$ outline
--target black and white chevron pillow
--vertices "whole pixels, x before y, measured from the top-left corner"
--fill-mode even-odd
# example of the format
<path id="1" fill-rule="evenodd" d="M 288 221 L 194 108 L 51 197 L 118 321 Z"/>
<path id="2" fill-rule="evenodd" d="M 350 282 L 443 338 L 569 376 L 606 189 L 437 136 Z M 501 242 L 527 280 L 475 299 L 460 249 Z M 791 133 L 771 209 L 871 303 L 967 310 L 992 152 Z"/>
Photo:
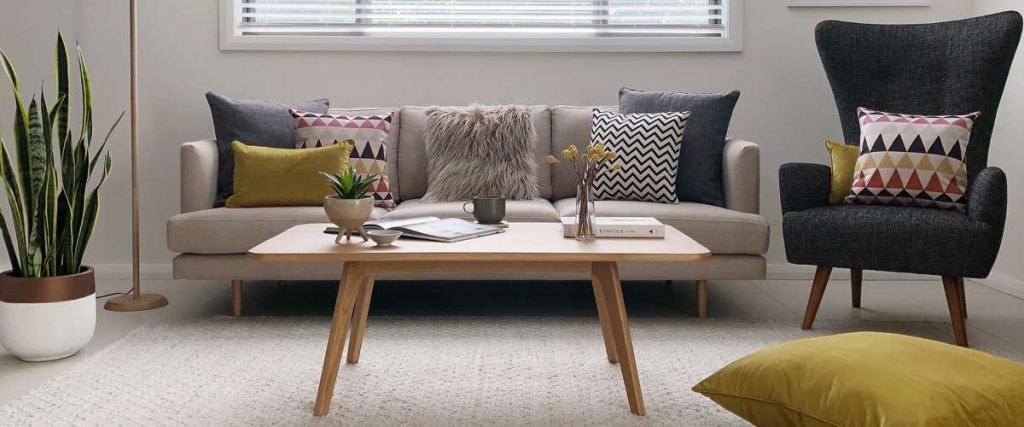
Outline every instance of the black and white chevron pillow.
<path id="1" fill-rule="evenodd" d="M 618 153 L 618 161 L 624 165 L 621 171 L 612 171 L 607 163 L 594 181 L 594 197 L 598 200 L 630 200 L 666 203 L 677 203 L 676 182 L 683 133 L 690 112 L 675 112 L 640 114 L 618 114 L 594 109 L 591 136 L 591 143 L 604 143 L 607 148 Z"/>

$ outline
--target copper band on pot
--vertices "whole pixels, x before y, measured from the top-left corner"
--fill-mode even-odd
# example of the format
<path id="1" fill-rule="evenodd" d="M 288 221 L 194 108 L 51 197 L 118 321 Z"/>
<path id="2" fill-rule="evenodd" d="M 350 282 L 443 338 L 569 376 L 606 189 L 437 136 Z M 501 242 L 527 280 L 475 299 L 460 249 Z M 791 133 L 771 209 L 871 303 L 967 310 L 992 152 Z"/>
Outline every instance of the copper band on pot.
<path id="1" fill-rule="evenodd" d="M 82 272 L 77 274 L 61 276 L 34 278 L 19 277 L 13 276 L 11 271 L 0 273 L 0 301 L 8 303 L 49 303 L 67 301 L 79 299 L 95 293 L 95 283 L 93 269 L 89 267 L 83 267 Z"/>

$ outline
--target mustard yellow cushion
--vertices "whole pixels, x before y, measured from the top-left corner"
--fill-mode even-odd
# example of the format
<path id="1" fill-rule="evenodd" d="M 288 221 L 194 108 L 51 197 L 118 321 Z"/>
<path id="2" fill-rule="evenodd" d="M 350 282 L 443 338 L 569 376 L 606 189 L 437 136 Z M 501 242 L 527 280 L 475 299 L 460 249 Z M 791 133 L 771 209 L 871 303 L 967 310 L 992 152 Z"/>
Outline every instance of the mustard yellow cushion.
<path id="1" fill-rule="evenodd" d="M 321 171 L 338 173 L 348 167 L 349 159 L 353 144 L 351 140 L 321 148 L 293 149 L 272 148 L 246 145 L 239 141 L 235 141 L 231 144 L 234 156 L 233 194 L 225 201 L 228 208 L 267 206 L 306 206 L 321 205 L 325 196 L 332 194 L 331 188 L 319 173 Z"/>
<path id="2" fill-rule="evenodd" d="M 749 355 L 730 364 L 696 385 L 693 390 L 703 394 L 733 413 L 759 426 L 1024 426 L 1024 365 L 988 354 L 935 341 L 901 335 L 880 333 L 851 333 L 789 342 Z"/>
<path id="3" fill-rule="evenodd" d="M 848 145 L 830 140 L 826 140 L 825 145 L 830 154 L 831 162 L 831 182 L 829 200 L 830 204 L 842 204 L 844 200 L 850 193 L 853 182 L 853 176 L 856 163 L 859 156 L 859 147 L 854 145 Z"/>

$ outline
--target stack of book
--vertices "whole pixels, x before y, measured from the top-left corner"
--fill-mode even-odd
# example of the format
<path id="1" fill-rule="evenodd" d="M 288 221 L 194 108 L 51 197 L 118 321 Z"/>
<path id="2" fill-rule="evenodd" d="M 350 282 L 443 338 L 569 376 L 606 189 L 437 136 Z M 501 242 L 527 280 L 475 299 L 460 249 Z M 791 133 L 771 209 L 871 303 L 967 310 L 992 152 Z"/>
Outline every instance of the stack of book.
<path id="1" fill-rule="evenodd" d="M 655 218 L 649 217 L 596 217 L 593 226 L 597 237 L 647 238 L 665 238 L 665 226 Z M 575 237 L 576 227 L 576 217 L 562 217 L 561 221 L 563 228 L 564 237 Z"/>

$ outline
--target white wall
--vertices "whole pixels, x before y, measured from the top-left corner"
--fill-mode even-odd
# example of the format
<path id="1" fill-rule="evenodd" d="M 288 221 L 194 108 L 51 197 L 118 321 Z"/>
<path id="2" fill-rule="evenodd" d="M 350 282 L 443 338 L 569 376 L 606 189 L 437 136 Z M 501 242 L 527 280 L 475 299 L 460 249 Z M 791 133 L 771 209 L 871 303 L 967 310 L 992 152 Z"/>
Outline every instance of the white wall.
<path id="1" fill-rule="evenodd" d="M 1002 168 L 1007 174 L 1009 199 L 1007 215 L 1007 224 L 1000 255 L 992 275 L 990 283 L 1013 291 L 1024 292 L 1024 248 L 1024 172 L 1024 99 L 1024 44 L 1018 50 L 1002 100 L 995 125 L 990 151 L 989 160 L 990 165 Z M 983 15 L 1008 10 L 1024 11 L 1024 3 L 1020 0 L 976 0 L 974 6 L 975 15 Z"/>
<path id="2" fill-rule="evenodd" d="M 786 8 L 784 0 L 746 0 L 744 52 L 737 53 L 397 53 L 291 52 L 220 52 L 217 46 L 217 2 L 213 0 L 140 1 L 143 174 L 143 264 L 168 264 L 172 254 L 165 249 L 165 220 L 178 211 L 178 145 L 183 141 L 212 136 L 213 128 L 203 94 L 212 89 L 234 97 L 298 101 L 327 96 L 335 106 L 384 106 L 414 104 L 513 103 L 611 104 L 621 86 L 652 90 L 701 91 L 742 90 L 729 135 L 755 140 L 762 146 L 762 210 L 773 226 L 769 263 L 785 263 L 780 227 L 777 171 L 780 163 L 796 161 L 827 162 L 822 139 L 842 137 L 835 106 L 814 46 L 813 26 L 824 18 L 884 23 L 937 21 L 964 18 L 974 14 L 971 1 L 937 0 L 928 8 Z M 78 35 L 87 51 L 95 85 L 97 126 L 109 123 L 128 105 L 127 2 L 123 0 L 79 0 Z M 116 172 L 106 191 L 98 234 L 88 258 L 94 264 L 126 264 L 130 262 L 130 220 L 127 127 L 113 141 Z M 38 18 L 58 6 L 13 7 L 15 0 L 6 0 L 0 20 L 0 45 L 18 45 L 22 32 L 5 27 L 6 21 L 22 22 L 19 28 L 46 40 L 52 28 L 23 24 L 44 22 Z M 49 51 L 19 61 L 50 65 Z M 1001 115 L 1006 125 L 1009 108 Z"/>

